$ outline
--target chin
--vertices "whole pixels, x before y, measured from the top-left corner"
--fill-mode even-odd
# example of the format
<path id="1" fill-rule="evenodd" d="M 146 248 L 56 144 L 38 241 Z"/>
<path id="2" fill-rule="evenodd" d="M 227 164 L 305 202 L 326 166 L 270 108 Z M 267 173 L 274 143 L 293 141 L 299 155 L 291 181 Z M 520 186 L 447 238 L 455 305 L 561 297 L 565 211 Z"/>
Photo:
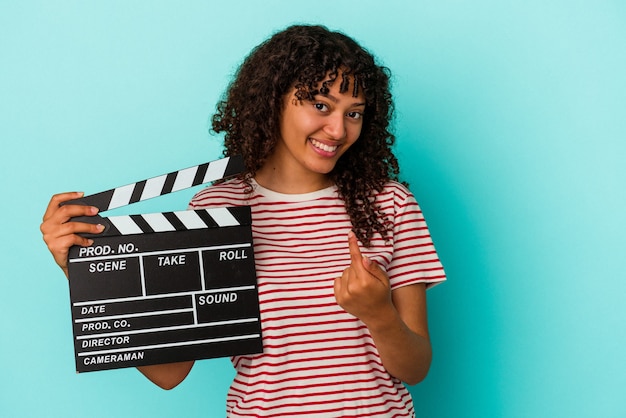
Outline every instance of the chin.
<path id="1" fill-rule="evenodd" d="M 310 168 L 311 171 L 317 174 L 320 174 L 327 175 L 331 173 L 335 167 L 335 164 L 329 164 L 327 165 L 320 165 L 313 167 Z"/>

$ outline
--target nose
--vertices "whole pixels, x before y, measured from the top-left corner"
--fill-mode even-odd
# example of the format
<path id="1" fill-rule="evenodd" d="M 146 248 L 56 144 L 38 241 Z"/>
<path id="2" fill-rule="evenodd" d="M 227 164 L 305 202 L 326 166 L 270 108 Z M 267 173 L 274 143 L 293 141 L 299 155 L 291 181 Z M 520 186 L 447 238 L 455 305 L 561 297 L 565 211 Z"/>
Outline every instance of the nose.
<path id="1" fill-rule="evenodd" d="M 344 118 L 343 114 L 339 113 L 329 116 L 326 123 L 324 127 L 324 132 L 329 135 L 330 139 L 339 140 L 343 139 L 346 135 L 346 131 Z"/>

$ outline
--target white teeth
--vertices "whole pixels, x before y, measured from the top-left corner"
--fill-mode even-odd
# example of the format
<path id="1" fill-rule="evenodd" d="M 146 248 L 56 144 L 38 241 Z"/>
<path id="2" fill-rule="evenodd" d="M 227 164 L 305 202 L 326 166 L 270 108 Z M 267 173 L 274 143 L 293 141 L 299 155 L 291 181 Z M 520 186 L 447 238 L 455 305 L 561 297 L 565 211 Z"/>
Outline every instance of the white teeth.
<path id="1" fill-rule="evenodd" d="M 320 142 L 314 139 L 311 139 L 312 144 L 317 148 L 318 148 L 327 152 L 333 152 L 337 150 L 338 146 L 339 145 L 331 146 L 327 145 Z"/>

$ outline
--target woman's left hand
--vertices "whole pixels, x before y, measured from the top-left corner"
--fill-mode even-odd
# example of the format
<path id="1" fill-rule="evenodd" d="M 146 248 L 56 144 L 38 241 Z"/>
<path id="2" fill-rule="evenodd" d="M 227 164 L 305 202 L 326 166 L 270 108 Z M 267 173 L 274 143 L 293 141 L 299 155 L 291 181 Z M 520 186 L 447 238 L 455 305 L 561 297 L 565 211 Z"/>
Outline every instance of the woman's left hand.
<path id="1" fill-rule="evenodd" d="M 348 235 L 348 243 L 351 259 L 351 265 L 343 271 L 342 276 L 335 279 L 334 286 L 334 292 L 337 302 L 344 310 L 360 319 L 369 327 L 386 317 L 386 313 L 394 309 L 391 297 L 391 292 L 389 278 L 383 269 L 375 262 L 361 254 L 356 237 L 352 231 Z"/>

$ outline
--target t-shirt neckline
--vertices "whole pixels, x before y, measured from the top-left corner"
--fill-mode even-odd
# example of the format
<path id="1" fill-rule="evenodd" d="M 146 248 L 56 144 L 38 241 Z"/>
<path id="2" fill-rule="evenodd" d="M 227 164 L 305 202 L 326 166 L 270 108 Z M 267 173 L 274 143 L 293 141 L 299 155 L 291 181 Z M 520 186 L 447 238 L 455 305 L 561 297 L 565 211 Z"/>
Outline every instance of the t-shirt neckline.
<path id="1" fill-rule="evenodd" d="M 261 195 L 267 199 L 272 201 L 293 202 L 301 202 L 314 200 L 327 197 L 336 197 L 336 185 L 332 185 L 328 187 L 313 192 L 298 194 L 289 194 L 277 192 L 266 188 L 257 183 L 255 179 L 251 179 L 251 183 L 256 193 Z"/>

